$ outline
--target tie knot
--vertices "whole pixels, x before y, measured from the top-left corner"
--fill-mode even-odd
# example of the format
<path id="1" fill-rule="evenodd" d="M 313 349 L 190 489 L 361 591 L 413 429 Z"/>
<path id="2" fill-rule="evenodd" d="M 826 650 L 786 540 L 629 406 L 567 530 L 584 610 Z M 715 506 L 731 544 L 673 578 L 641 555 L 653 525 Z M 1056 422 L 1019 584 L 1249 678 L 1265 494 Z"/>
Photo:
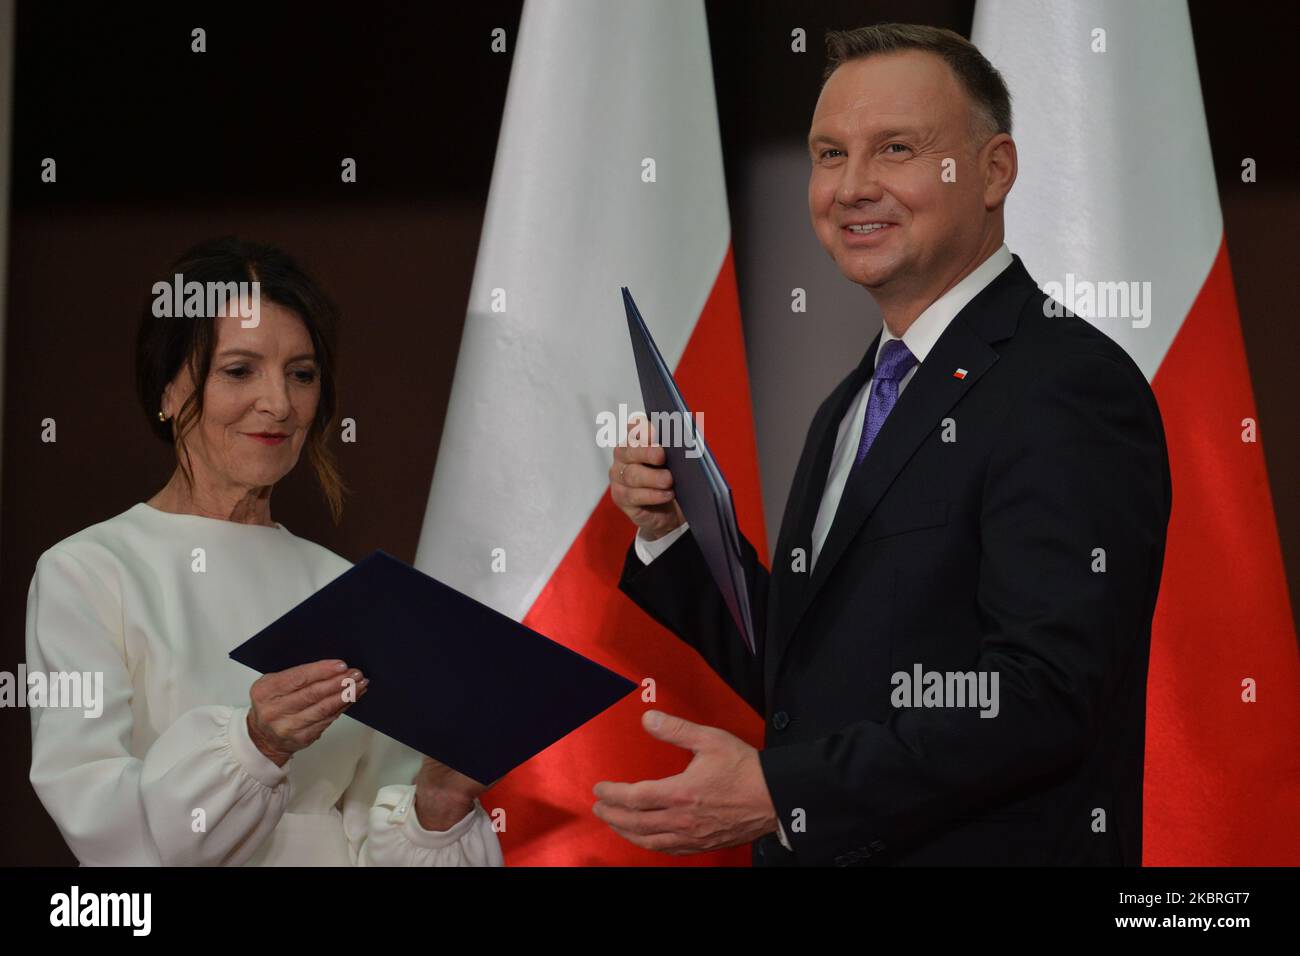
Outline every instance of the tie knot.
<path id="1" fill-rule="evenodd" d="M 916 364 L 916 360 L 901 339 L 893 339 L 882 346 L 874 374 L 874 378 L 895 381 L 899 380 Z"/>

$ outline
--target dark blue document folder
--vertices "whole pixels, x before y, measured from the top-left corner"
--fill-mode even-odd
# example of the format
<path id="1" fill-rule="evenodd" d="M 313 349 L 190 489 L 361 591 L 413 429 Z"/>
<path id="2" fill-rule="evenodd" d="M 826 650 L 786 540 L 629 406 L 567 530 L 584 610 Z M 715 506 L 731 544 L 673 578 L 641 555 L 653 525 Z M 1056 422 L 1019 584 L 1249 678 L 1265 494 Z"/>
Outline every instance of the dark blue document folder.
<path id="1" fill-rule="evenodd" d="M 694 420 L 629 290 L 625 286 L 621 291 L 646 413 L 653 422 L 677 423 L 673 429 L 680 442 L 670 442 L 669 437 L 656 434 L 656 441 L 665 448 L 665 462 L 672 475 L 675 496 L 740 634 L 752 655 L 757 651 L 747 584 L 741 559 L 740 539 L 731 490 L 699 431 L 693 428 Z"/>
<path id="2" fill-rule="evenodd" d="M 230 658 L 264 673 L 335 657 L 360 670 L 371 681 L 366 692 L 344 713 L 484 784 L 490 784 L 617 702 L 638 685 L 381 551 L 376 551 L 231 652 Z"/>

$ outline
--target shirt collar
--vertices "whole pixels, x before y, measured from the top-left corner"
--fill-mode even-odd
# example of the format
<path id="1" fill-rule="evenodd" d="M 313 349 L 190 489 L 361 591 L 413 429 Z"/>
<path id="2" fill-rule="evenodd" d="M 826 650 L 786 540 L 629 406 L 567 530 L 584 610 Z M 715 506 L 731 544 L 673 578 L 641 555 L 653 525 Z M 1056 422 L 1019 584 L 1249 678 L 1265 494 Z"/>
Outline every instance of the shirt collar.
<path id="1" fill-rule="evenodd" d="M 1005 242 L 951 289 L 926 308 L 903 334 L 902 340 L 918 363 L 923 362 L 936 341 L 959 312 L 1014 260 Z M 883 325 L 875 362 L 879 361 L 880 353 L 886 343 L 899 337 L 892 334 L 887 325 Z"/>

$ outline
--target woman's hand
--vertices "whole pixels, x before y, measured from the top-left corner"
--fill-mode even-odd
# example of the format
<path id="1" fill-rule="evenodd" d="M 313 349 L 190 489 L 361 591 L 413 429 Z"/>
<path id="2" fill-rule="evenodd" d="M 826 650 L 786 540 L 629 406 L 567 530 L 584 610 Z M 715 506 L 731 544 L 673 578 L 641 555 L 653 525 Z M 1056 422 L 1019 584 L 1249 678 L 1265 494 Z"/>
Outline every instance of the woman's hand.
<path id="1" fill-rule="evenodd" d="M 365 692 L 368 682 L 356 668 L 348 672 L 346 663 L 336 660 L 323 660 L 264 675 L 252 684 L 250 691 L 251 707 L 247 721 L 250 738 L 260 751 L 282 768 L 294 753 L 308 746 L 321 736 L 325 729 Z"/>
<path id="2" fill-rule="evenodd" d="M 487 787 L 431 758 L 425 756 L 419 771 L 413 781 L 416 786 L 415 808 L 420 825 L 423 829 L 433 831 L 445 831 L 465 817 L 473 807 L 474 801 Z"/>

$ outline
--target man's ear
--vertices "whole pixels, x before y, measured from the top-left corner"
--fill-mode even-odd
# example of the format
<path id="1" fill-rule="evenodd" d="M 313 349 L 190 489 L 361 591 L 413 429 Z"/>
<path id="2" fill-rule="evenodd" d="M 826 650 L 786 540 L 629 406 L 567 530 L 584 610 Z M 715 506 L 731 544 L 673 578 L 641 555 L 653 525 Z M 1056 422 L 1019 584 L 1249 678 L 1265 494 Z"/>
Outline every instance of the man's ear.
<path id="1" fill-rule="evenodd" d="M 1017 150 L 1013 139 L 1009 134 L 999 133 L 984 146 L 982 167 L 985 172 L 985 187 L 984 200 L 986 208 L 991 210 L 1001 206 L 1015 181 L 1018 169 Z"/>

